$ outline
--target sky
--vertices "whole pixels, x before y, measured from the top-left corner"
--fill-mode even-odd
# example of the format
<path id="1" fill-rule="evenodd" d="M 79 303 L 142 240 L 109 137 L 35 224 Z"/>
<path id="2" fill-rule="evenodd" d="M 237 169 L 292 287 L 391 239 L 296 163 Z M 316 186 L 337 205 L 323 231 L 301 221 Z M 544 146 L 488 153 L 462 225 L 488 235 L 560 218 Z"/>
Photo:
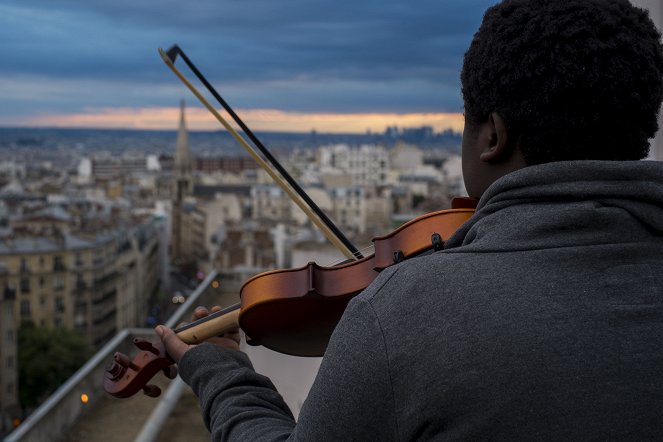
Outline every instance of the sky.
<path id="1" fill-rule="evenodd" d="M 221 126 L 163 63 L 156 50 L 178 44 L 248 125 L 255 130 L 339 132 L 382 132 L 388 126 L 409 127 L 432 126 L 437 130 L 462 130 L 462 105 L 459 76 L 463 55 L 486 10 L 496 0 L 56 0 L 0 0 L 0 41 L 4 42 L 0 68 L 0 127 L 98 127 L 140 129 L 176 129 L 180 99 L 187 102 L 187 124 L 191 130 L 215 130 Z M 181 61 L 177 66 L 193 80 Z"/>

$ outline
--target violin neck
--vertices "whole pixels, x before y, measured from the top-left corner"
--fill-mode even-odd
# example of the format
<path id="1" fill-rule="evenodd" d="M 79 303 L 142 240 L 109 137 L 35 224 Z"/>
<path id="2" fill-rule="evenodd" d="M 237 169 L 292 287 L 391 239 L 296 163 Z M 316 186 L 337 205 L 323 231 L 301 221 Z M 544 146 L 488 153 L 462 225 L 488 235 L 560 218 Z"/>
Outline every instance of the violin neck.
<path id="1" fill-rule="evenodd" d="M 177 336 L 183 341 L 188 344 L 198 344 L 208 339 L 239 327 L 239 322 L 240 304 L 236 304 L 220 311 L 211 314 L 201 319 L 185 325 L 174 330 Z"/>

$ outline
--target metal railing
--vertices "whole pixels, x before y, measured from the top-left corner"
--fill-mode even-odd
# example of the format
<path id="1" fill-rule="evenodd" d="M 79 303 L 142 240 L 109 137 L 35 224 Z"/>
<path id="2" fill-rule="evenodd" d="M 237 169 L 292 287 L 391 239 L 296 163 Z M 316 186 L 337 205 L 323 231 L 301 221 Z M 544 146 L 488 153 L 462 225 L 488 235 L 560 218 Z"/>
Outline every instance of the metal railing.
<path id="1" fill-rule="evenodd" d="M 17 428 L 4 438 L 4 442 L 32 442 L 60 440 L 85 409 L 94 406 L 94 402 L 86 404 L 80 400 L 82 395 L 97 396 L 103 389 L 102 383 L 105 366 L 116 351 L 129 352 L 133 346 L 128 338 L 132 336 L 153 336 L 153 330 L 148 328 L 133 328 L 122 330 L 102 348 L 43 403 Z M 163 395 L 152 414 L 145 423 L 137 440 L 148 442 L 155 440 L 157 435 L 154 428 L 158 428 L 157 422 L 162 422 L 169 415 L 182 392 L 184 383 L 178 377 L 171 385 L 165 395 Z M 217 271 L 212 271 L 205 278 L 165 323 L 169 327 L 173 328 L 192 307 L 198 303 L 199 299 L 217 275 Z"/>

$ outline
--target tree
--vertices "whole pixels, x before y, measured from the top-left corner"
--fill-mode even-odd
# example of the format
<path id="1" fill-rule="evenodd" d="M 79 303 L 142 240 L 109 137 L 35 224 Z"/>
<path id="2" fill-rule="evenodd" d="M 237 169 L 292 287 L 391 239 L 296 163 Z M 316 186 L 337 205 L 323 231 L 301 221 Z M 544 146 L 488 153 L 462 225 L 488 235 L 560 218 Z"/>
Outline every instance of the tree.
<path id="1" fill-rule="evenodd" d="M 54 328 L 39 327 L 31 322 L 23 322 L 18 330 L 19 400 L 24 409 L 38 405 L 57 389 L 61 385 L 79 368 L 86 362 L 91 353 L 84 338 L 69 330 L 62 328 Z"/>

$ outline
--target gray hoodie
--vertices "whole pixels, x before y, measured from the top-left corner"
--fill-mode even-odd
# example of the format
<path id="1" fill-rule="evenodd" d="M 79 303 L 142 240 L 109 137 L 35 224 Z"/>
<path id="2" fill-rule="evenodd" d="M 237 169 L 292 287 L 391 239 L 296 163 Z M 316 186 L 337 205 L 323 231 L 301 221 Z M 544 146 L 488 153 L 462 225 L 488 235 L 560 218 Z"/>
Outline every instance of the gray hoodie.
<path id="1" fill-rule="evenodd" d="M 497 180 L 483 195 L 475 215 L 456 232 L 443 251 L 404 261 L 383 271 L 370 287 L 352 300 L 332 337 L 314 385 L 302 409 L 297 423 L 268 379 L 255 373 L 244 354 L 205 344 L 188 351 L 180 363 L 180 372 L 202 401 L 203 416 L 215 440 L 390 441 L 443 440 L 663 440 L 663 164 L 652 162 L 611 162 L 585 161 L 552 163 L 524 168 Z"/>

